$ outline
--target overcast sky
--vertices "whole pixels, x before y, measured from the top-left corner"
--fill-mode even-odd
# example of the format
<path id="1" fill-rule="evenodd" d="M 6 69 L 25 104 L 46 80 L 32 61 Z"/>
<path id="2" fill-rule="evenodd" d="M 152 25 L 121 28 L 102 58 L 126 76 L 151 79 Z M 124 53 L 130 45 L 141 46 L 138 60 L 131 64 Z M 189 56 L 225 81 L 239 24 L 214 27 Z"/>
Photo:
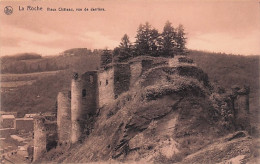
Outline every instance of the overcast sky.
<path id="1" fill-rule="evenodd" d="M 44 55 L 54 55 L 67 49 L 74 48 L 84 47 L 92 49 L 99 48 L 113 48 L 118 45 L 122 36 L 126 33 L 130 36 L 131 41 L 134 42 L 137 29 L 140 23 L 144 23 L 147 21 L 155 28 L 161 31 L 166 21 L 169 20 L 175 27 L 179 24 L 183 24 L 187 33 L 187 47 L 191 49 L 204 50 L 216 52 L 222 52 L 246 55 L 260 55 L 260 4 L 258 0 L 240 1 L 192 1 L 146 0 L 133 1 L 128 0 L 118 1 L 88 1 L 77 1 L 41 2 L 37 1 L 25 2 L 0 2 L 0 24 L 1 22 L 0 31 L 0 56 L 26 52 L 35 52 Z M 45 11 L 47 7 L 54 8 L 64 7 L 71 8 L 92 8 L 101 7 L 107 11 L 101 12 L 48 12 L 18 11 L 18 6 L 25 7 L 29 5 L 34 6 L 42 6 Z M 14 10 L 13 15 L 7 15 L 3 12 L 5 6 L 12 6 Z"/>

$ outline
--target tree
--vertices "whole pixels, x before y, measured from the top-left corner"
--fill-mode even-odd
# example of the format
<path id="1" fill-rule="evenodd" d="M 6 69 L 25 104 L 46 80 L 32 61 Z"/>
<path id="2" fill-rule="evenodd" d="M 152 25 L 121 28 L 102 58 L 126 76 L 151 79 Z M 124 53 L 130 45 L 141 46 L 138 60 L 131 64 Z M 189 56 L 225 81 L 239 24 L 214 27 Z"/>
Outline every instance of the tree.
<path id="1" fill-rule="evenodd" d="M 175 39 L 176 43 L 176 53 L 180 55 L 185 55 L 187 53 L 186 48 L 186 39 L 184 29 L 183 25 L 179 25 L 176 30 L 176 35 Z"/>
<path id="2" fill-rule="evenodd" d="M 28 69 L 26 63 L 23 63 L 23 73 L 28 73 Z"/>
<path id="3" fill-rule="evenodd" d="M 161 35 L 160 42 L 160 55 L 166 57 L 173 57 L 175 52 L 174 51 L 176 47 L 176 39 L 175 41 L 176 34 L 174 28 L 169 21 L 167 21 L 164 26 L 163 31 Z"/>
<path id="4" fill-rule="evenodd" d="M 119 46 L 119 48 L 129 50 L 131 47 L 132 46 L 130 42 L 129 38 L 127 34 L 124 34 L 124 35 L 121 40 L 121 42 Z"/>
<path id="5" fill-rule="evenodd" d="M 132 49 L 132 45 L 127 34 L 126 34 L 122 37 L 119 47 L 115 48 L 114 51 L 114 60 L 117 62 L 124 62 L 131 58 L 133 55 Z"/>
<path id="6" fill-rule="evenodd" d="M 37 71 L 38 72 L 42 72 L 40 65 L 41 64 L 38 64 Z"/>
<path id="7" fill-rule="evenodd" d="M 158 41 L 159 33 L 156 29 L 152 29 L 151 25 L 147 22 L 146 21 L 145 25 L 141 24 L 138 29 L 137 32 L 135 46 L 135 52 L 137 56 L 144 55 L 148 55 L 155 56 L 157 55 L 158 45 Z"/>

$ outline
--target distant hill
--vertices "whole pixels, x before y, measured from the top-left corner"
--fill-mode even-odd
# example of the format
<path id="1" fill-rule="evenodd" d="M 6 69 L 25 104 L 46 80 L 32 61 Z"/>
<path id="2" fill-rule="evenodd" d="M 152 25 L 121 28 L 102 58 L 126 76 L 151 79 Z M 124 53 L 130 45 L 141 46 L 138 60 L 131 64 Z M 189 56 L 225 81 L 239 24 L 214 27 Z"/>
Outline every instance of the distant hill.
<path id="1" fill-rule="evenodd" d="M 100 50 L 96 50 L 92 51 L 86 48 L 75 48 L 73 49 L 67 50 L 63 52 L 56 56 L 42 57 L 41 55 L 32 53 L 28 53 L 20 54 L 13 56 L 6 56 L 1 58 L 1 73 L 4 74 L 10 73 L 15 74 L 31 73 L 36 72 L 53 71 L 69 69 L 81 70 L 88 69 L 89 65 L 93 64 L 93 66 L 97 64 L 99 60 L 99 57 L 102 51 Z M 88 66 L 84 63 L 86 60 L 90 61 Z M 95 67 L 92 67 L 92 69 L 96 69 L 96 65 Z"/>
<path id="2" fill-rule="evenodd" d="M 0 82 L 5 82 L 1 89 L 1 110 L 8 111 L 17 111 L 20 117 L 27 113 L 42 112 L 51 111 L 55 111 L 56 97 L 59 91 L 65 88 L 69 88 L 71 79 L 73 72 L 83 73 L 83 72 L 91 70 L 96 70 L 99 66 L 101 50 L 95 50 L 89 54 L 75 53 L 76 52 L 82 52 L 82 50 L 73 49 L 74 55 L 61 55 L 49 57 L 42 57 L 38 59 L 33 59 L 14 61 L 8 61 L 1 65 L 2 70 L 3 72 L 3 68 L 16 68 L 9 73 L 9 71 L 3 73 L 3 77 Z M 27 70 L 23 71 L 25 67 Z M 69 49 L 68 52 L 72 52 Z M 10 85 L 7 85 L 9 81 Z M 7 88 L 3 88 L 6 86 Z"/>
<path id="3" fill-rule="evenodd" d="M 1 110 L 14 111 L 18 111 L 22 114 L 29 112 L 38 112 L 51 111 L 55 109 L 56 98 L 58 91 L 64 87 L 68 89 L 73 72 L 77 72 L 82 73 L 89 70 L 94 70 L 98 68 L 99 64 L 101 51 L 99 50 L 94 51 L 89 55 L 67 55 L 71 52 L 75 53 L 76 52 L 89 51 L 85 49 L 76 50 L 78 49 L 66 50 L 67 56 L 63 55 L 56 56 L 47 58 L 43 57 L 39 59 L 26 60 L 26 64 L 30 65 L 34 68 L 37 69 L 38 64 L 46 65 L 46 63 L 52 64 L 56 63 L 58 67 L 69 65 L 67 69 L 61 71 L 51 76 L 45 76 L 40 78 L 36 78 L 35 75 L 31 78 L 23 78 L 20 76 L 16 79 L 14 75 L 9 78 L 5 76 L 5 82 L 17 80 L 27 81 L 36 80 L 32 85 L 21 86 L 17 88 L 16 87 L 14 92 L 1 92 Z M 189 57 L 193 59 L 198 66 L 208 74 L 211 82 L 216 82 L 225 88 L 229 88 L 233 85 L 238 84 L 240 85 L 249 84 L 251 88 L 250 101 L 250 110 L 255 120 L 253 122 L 257 121 L 257 114 L 259 107 L 258 93 L 259 89 L 259 56 L 242 56 L 211 53 L 200 51 L 190 51 Z M 37 98 L 38 94 L 40 97 Z M 8 65 L 9 63 L 4 63 Z"/>
<path id="4" fill-rule="evenodd" d="M 92 54 L 92 51 L 86 48 L 75 48 L 67 50 L 66 50 L 60 54 L 65 55 L 71 55 L 69 56 L 76 55 L 88 55 Z"/>
<path id="5" fill-rule="evenodd" d="M 27 60 L 36 59 L 40 59 L 43 57 L 39 54 L 35 53 L 20 53 L 22 54 L 18 54 L 11 56 L 5 56 L 1 57 L 2 62 L 10 61 L 14 60 L 12 61 L 17 60 L 15 61 L 22 60 Z"/>

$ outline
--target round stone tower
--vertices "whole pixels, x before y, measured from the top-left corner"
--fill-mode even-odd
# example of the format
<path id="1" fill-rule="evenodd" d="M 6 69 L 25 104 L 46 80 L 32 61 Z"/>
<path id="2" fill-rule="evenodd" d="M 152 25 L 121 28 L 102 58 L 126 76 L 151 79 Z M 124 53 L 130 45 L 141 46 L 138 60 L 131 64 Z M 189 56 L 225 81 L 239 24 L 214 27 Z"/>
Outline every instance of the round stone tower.
<path id="1" fill-rule="evenodd" d="M 33 159 L 34 161 L 38 159 L 46 152 L 46 130 L 44 125 L 45 119 L 41 117 L 34 117 L 34 148 Z"/>
<path id="2" fill-rule="evenodd" d="M 58 135 L 59 143 L 68 143 L 70 140 L 71 131 L 67 129 L 71 129 L 71 109 L 70 111 L 71 105 L 70 100 L 70 95 L 69 91 L 62 91 L 64 92 L 59 92 L 57 98 L 57 102 L 58 108 L 57 113 L 57 117 Z"/>
<path id="3" fill-rule="evenodd" d="M 77 73 L 75 73 L 71 83 L 71 142 L 74 143 L 78 141 L 81 136 L 82 132 L 81 126 L 80 122 L 81 123 L 82 99 L 82 90 L 81 81 L 79 78 Z"/>

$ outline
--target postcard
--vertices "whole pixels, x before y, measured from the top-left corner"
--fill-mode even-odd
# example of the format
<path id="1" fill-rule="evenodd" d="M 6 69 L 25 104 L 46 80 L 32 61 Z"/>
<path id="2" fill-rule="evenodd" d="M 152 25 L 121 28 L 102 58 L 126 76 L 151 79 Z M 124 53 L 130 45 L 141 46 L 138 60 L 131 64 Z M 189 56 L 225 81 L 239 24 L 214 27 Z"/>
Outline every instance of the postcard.
<path id="1" fill-rule="evenodd" d="M 182 0 L 73 0 L 35 0 L 11 1 L 1 0 L 0 5 L 0 55 L 1 69 L 0 88 L 1 92 L 0 103 L 0 163 L 157 163 L 222 163 L 259 163 L 260 132 L 259 125 L 259 102 L 260 16 L 260 4 L 258 0 Z"/>

